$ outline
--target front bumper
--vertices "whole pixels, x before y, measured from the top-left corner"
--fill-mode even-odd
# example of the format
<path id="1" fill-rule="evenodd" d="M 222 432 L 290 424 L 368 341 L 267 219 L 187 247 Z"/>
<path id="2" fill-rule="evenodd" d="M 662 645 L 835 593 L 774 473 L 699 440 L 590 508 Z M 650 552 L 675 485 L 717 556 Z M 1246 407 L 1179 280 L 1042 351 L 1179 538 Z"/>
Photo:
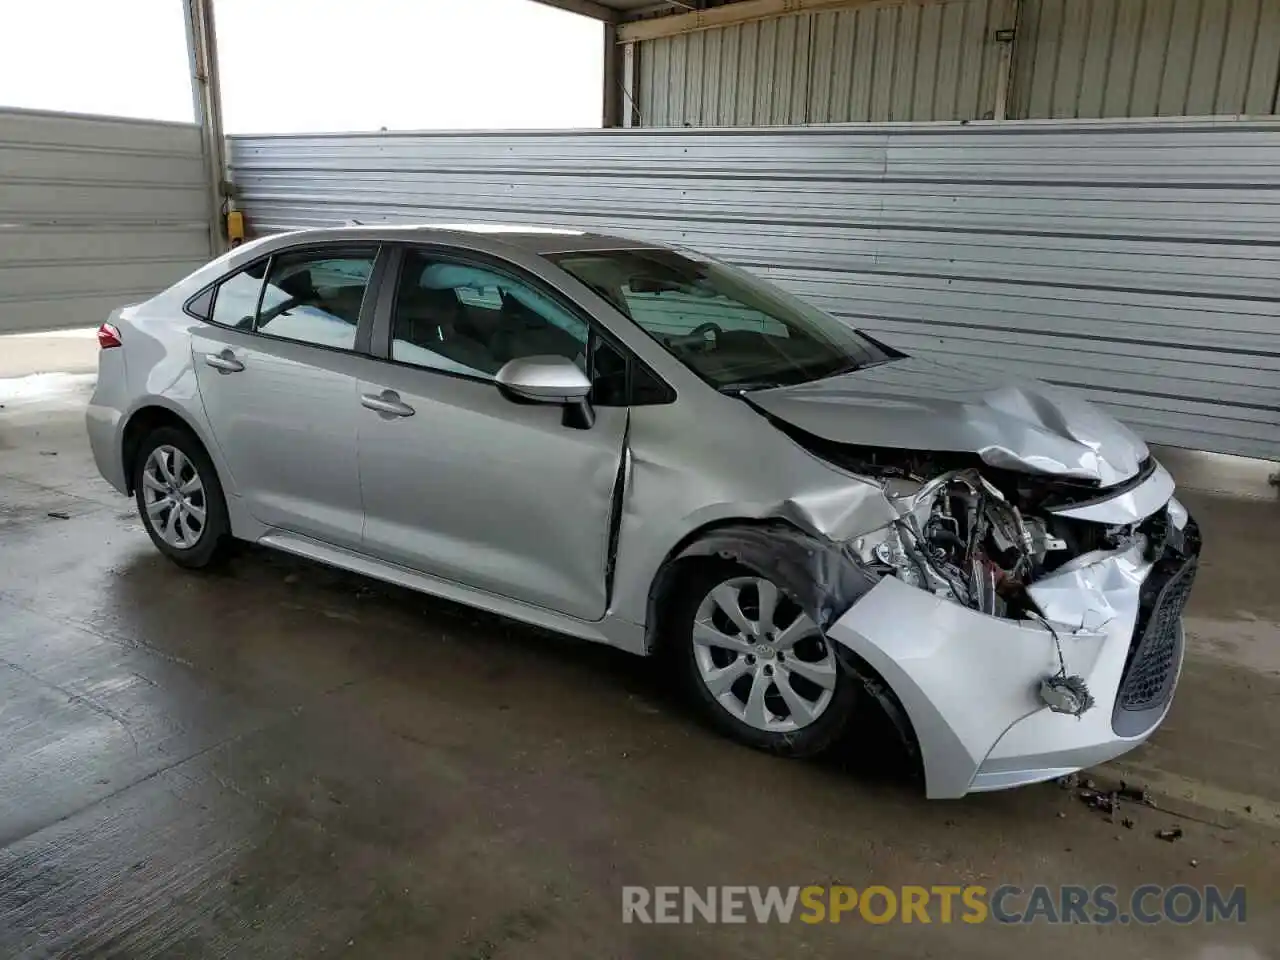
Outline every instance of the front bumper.
<path id="1" fill-rule="evenodd" d="M 848 648 L 877 670 L 898 698 L 912 725 L 919 749 L 929 797 L 945 798 L 1046 780 L 1114 758 L 1144 741 L 1167 714 L 1181 666 L 1184 644 L 1180 618 L 1195 571 L 1199 542 L 1193 520 L 1183 528 L 1141 538 L 1125 550 L 1081 556 L 1034 583 L 1028 590 L 1060 638 L 1066 673 L 1084 677 L 1097 703 L 1079 717 L 1052 712 L 1037 696 L 1041 680 L 1059 671 L 1058 649 L 1052 633 L 1039 623 L 990 617 L 886 576 L 827 630 L 828 638 Z"/>

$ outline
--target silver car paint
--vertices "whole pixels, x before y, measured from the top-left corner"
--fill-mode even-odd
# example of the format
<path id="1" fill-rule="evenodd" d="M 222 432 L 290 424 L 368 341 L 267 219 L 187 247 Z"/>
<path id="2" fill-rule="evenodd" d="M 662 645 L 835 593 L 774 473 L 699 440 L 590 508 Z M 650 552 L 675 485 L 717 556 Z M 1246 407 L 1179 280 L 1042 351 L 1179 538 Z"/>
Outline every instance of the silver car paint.
<path id="1" fill-rule="evenodd" d="M 507 242 L 504 234 L 380 227 L 309 231 L 302 234 L 308 244 L 359 239 L 398 239 L 499 256 L 565 292 L 643 360 L 659 372 L 678 394 L 677 404 L 634 408 L 630 414 L 628 451 L 633 464 L 624 493 L 612 601 L 605 616 L 605 635 L 625 637 L 620 645 L 644 653 L 643 628 L 646 624 L 649 588 L 664 560 L 696 530 L 731 520 L 781 518 L 813 533 L 840 540 L 885 524 L 894 514 L 876 486 L 822 462 L 771 427 L 748 405 L 713 391 L 659 344 L 614 311 L 608 303 L 549 263 L 530 247 Z M 520 408 L 499 399 L 495 387 L 365 358 L 354 358 L 363 374 L 363 391 L 405 385 L 405 400 L 413 391 L 409 381 L 459 403 L 464 395 L 489 397 L 507 417 Z M 398 521 L 370 516 L 364 551 L 380 559 L 450 581 L 473 585 L 456 564 L 426 570 L 424 560 L 406 564 L 411 554 L 391 529 Z M 214 271 L 207 266 L 151 303 L 170 311 L 206 284 L 273 249 L 298 243 L 301 235 L 287 234 L 258 241 L 248 255 L 230 258 Z M 568 578 L 581 586 L 578 594 L 546 609 L 566 616 L 567 631 L 584 636 L 581 624 L 602 618 L 594 609 L 603 583 L 602 566 L 595 569 L 597 586 L 585 587 L 581 574 Z M 471 500 L 478 479 L 471 473 L 455 492 L 454 508 L 464 515 L 450 520 L 463 525 L 472 509 L 481 515 L 473 522 L 484 525 L 487 499 Z M 569 502 L 539 493 L 545 485 L 520 484 L 530 512 L 556 513 Z M 531 591 L 511 583 L 492 592 L 506 598 L 539 605 L 534 596 L 549 597 L 545 586 Z M 605 468 L 583 460 L 567 464 L 576 476 L 614 477 L 618 460 Z M 540 536 L 514 551 L 535 567 L 547 540 Z M 361 411 L 362 436 L 379 437 L 383 428 L 371 411 Z M 420 541 L 438 536 L 465 544 L 459 530 L 430 530 L 407 535 Z M 546 575 L 532 568 L 514 579 L 527 585 L 545 581 Z M 571 234 L 550 234 L 548 242 L 563 249 L 577 245 Z M 387 425 L 387 429 L 411 427 L 417 416 Z M 276 446 L 262 455 L 282 458 L 288 449 Z M 468 525 L 478 544 L 493 538 Z M 691 429 L 690 422 L 717 425 L 713 430 Z M 741 445 L 743 435 L 752 435 L 750 450 Z M 288 523 L 280 528 L 307 534 Z M 626 240 L 611 245 L 643 246 Z M 302 350 L 331 353 L 303 345 Z"/>
<path id="2" fill-rule="evenodd" d="M 119 314 L 128 364 L 105 358 L 87 422 L 102 474 L 122 491 L 121 434 L 134 411 L 156 405 L 180 414 L 208 448 L 224 484 L 234 535 L 582 637 L 648 653 L 650 589 L 665 561 L 704 531 L 740 520 L 780 520 L 826 541 L 845 541 L 882 528 L 896 515 L 877 485 L 819 460 L 772 426 L 748 402 L 715 392 L 600 298 L 540 257 L 535 241 L 496 234 L 380 227 L 305 232 L 306 243 L 376 239 L 443 245 L 501 257 L 559 288 L 664 378 L 678 394 L 674 404 L 599 411 L 591 431 L 556 430 L 559 410 L 504 405 L 493 386 L 302 345 L 275 345 L 187 318 L 181 306 L 205 285 L 266 252 L 300 242 L 298 235 L 279 235 L 239 248 L 141 306 Z M 921 736 L 931 740 L 925 767 L 931 795 L 943 796 L 1033 779 L 1057 758 L 1086 757 L 1125 749 L 1110 733 L 1085 742 L 1061 724 L 1078 724 L 1025 702 L 1028 675 L 1048 667 L 1053 644 L 1046 630 L 980 615 L 888 578 L 828 630 L 833 640 L 860 652 L 895 686 Z M 924 404 L 882 388 L 892 364 L 843 378 L 834 394 L 818 385 L 752 395 L 774 413 L 811 431 L 856 443 L 981 451 L 1001 465 L 1098 478 L 1106 485 L 1132 475 L 1146 449 L 1135 436 L 1085 404 L 1025 385 L 1001 393 L 968 379 Z M 1059 604 L 1073 669 L 1088 670 L 1122 655 L 1132 621 L 1118 558 L 1095 572 L 1112 586 L 1078 590 Z M 225 396 L 225 383 L 243 377 L 200 368 L 202 356 L 228 345 L 249 366 L 261 350 L 272 373 L 255 392 L 263 420 L 283 412 L 279 424 L 252 424 L 253 406 Z M 1162 472 L 1107 509 L 1131 522 L 1158 508 L 1165 488 Z M 999 756 L 1000 731 L 1040 728 L 1050 727 L 1028 763 L 1015 751 Z M 388 390 L 415 409 L 413 416 L 389 418 L 361 405 L 360 395 Z M 453 466 L 444 453 L 477 436 L 502 440 L 479 460 Z M 965 716 L 993 697 L 991 684 L 1004 677 L 994 713 L 973 737 Z M 351 473 L 354 465 L 364 517 L 358 548 L 351 545 Z M 610 594 L 606 579 L 609 515 L 621 511 Z M 298 476 L 290 460 L 315 468 L 332 476 Z M 467 425 L 433 411 L 467 408 Z M 957 739 L 964 747 L 964 763 L 946 759 Z M 537 431 L 533 440 L 517 436 L 517 422 Z M 991 669 L 1011 649 L 1018 650 L 1007 668 Z M 257 448 L 223 455 L 232 442 Z M 927 636 L 910 639 L 912 622 Z M 1073 745 L 1059 756 L 1058 740 Z M 972 673 L 971 686 L 954 682 Z"/>
<path id="3" fill-rule="evenodd" d="M 611 514 L 627 424 L 625 408 L 599 408 L 591 430 L 565 428 L 562 407 L 548 404 L 515 404 L 490 384 L 367 359 L 357 390 L 362 395 L 392 391 L 415 412 L 409 416 L 387 416 L 362 410 L 358 430 L 359 472 L 365 514 L 364 551 L 395 563 L 588 621 L 600 620 L 606 613 L 605 576 Z"/>
<path id="4" fill-rule="evenodd" d="M 356 385 L 363 366 L 359 356 L 203 324 L 191 332 L 190 350 L 201 399 L 213 436 L 248 510 L 263 524 L 292 530 L 353 549 L 361 547 L 364 517 L 355 450 L 360 409 Z M 209 364 L 227 350 L 244 369 L 227 373 Z"/>
<path id="5" fill-rule="evenodd" d="M 1142 556 L 1145 542 L 1093 559 L 1086 567 L 1069 566 L 1039 580 L 1028 589 L 1060 635 L 1067 672 L 1084 677 L 1101 705 L 1077 717 L 1051 712 L 1035 694 L 1039 680 L 1058 668 L 1054 637 L 1040 623 L 992 618 L 919 590 L 891 577 L 883 579 L 826 632 L 829 637 L 853 650 L 880 672 L 903 704 L 920 744 L 928 797 L 945 798 L 1048 779 L 1113 758 L 1145 740 L 1164 714 L 1138 736 L 1124 737 L 1113 732 L 1111 706 L 1117 695 L 1138 610 L 1140 587 L 1152 567 Z"/>
<path id="6" fill-rule="evenodd" d="M 833 469 L 763 422 L 759 415 L 738 399 L 718 394 L 699 384 L 710 395 L 699 399 L 698 422 L 715 426 L 696 430 L 679 404 L 636 408 L 632 410 L 630 444 L 634 460 L 633 479 L 624 504 L 613 607 L 615 614 L 639 624 L 645 623 L 650 587 L 663 563 L 691 534 L 737 520 L 779 519 L 825 539 L 844 540 L 889 523 L 895 514 L 877 486 Z"/>
<path id="7" fill-rule="evenodd" d="M 1153 471 L 1147 481 L 1132 489 L 1116 495 L 1108 496 L 1105 491 L 1100 491 L 1099 498 L 1093 502 L 1055 509 L 1050 512 L 1064 516 L 1103 524 L 1120 525 L 1131 523 L 1137 518 L 1147 517 L 1171 501 L 1175 485 L 1172 477 L 1161 464 L 1156 463 Z"/>
<path id="8" fill-rule="evenodd" d="M 752 402 L 781 419 L 828 440 L 886 447 L 904 447 L 917 450 L 976 452 L 991 466 L 1093 480 L 1107 487 L 1134 476 L 1149 452 L 1139 436 L 1079 397 L 1046 384 L 1015 381 L 997 373 L 933 359 L 910 357 L 834 378 L 780 389 L 752 392 Z"/>

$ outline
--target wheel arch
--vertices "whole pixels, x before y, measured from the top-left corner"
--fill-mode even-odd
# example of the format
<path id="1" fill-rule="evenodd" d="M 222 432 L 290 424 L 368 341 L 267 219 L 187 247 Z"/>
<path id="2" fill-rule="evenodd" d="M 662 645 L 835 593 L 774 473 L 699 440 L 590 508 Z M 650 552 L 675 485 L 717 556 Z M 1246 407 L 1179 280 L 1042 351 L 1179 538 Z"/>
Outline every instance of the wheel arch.
<path id="1" fill-rule="evenodd" d="M 685 534 L 666 554 L 651 581 L 647 598 L 645 624 L 645 652 L 648 656 L 660 651 L 669 633 L 664 617 L 663 600 L 679 585 L 678 573 L 683 566 L 712 562 L 717 559 L 713 553 L 695 549 L 699 542 L 716 534 L 747 527 L 767 527 L 774 523 L 786 523 L 767 519 L 734 517 L 719 519 L 704 523 Z"/>
<path id="2" fill-rule="evenodd" d="M 120 455 L 128 494 L 134 494 L 134 467 L 140 444 L 149 433 L 162 426 L 172 426 L 190 433 L 201 445 L 214 463 L 225 489 L 225 472 L 218 461 L 216 452 L 204 434 L 183 411 L 159 398 L 153 398 L 137 406 L 127 417 L 121 431 Z"/>
<path id="3" fill-rule="evenodd" d="M 687 533 L 667 554 L 651 582 L 647 601 L 645 651 L 650 654 L 658 651 L 667 633 L 662 601 L 679 583 L 679 572 L 685 564 L 716 560 L 733 562 L 778 583 L 824 629 L 873 586 L 877 579 L 846 556 L 840 545 L 810 533 L 782 517 L 759 518 L 726 518 L 709 522 Z"/>
<path id="4" fill-rule="evenodd" d="M 666 618 L 664 601 L 679 586 L 680 572 L 688 564 L 731 563 L 777 582 L 824 630 L 876 584 L 879 578 L 849 559 L 840 545 L 807 532 L 787 520 L 776 518 L 729 518 L 710 522 L 688 533 L 668 553 L 650 586 L 646 624 L 646 654 L 668 653 L 667 645 L 675 632 Z M 895 733 L 914 779 L 921 776 L 920 746 L 912 719 L 893 686 L 875 666 L 844 644 L 831 642 L 839 667 L 857 683 L 867 700 L 878 708 Z"/>

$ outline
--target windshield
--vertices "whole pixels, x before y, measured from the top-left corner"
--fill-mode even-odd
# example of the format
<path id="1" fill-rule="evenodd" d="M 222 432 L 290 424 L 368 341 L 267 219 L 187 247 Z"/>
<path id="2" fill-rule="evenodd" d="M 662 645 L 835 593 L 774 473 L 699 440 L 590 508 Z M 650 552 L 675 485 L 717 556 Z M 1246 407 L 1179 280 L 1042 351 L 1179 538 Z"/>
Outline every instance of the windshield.
<path id="1" fill-rule="evenodd" d="M 720 390 L 747 390 L 797 384 L 843 373 L 898 356 L 876 345 L 848 326 L 766 282 L 720 262 L 663 249 L 570 252 L 550 255 L 549 259 L 612 304 L 701 377 Z"/>

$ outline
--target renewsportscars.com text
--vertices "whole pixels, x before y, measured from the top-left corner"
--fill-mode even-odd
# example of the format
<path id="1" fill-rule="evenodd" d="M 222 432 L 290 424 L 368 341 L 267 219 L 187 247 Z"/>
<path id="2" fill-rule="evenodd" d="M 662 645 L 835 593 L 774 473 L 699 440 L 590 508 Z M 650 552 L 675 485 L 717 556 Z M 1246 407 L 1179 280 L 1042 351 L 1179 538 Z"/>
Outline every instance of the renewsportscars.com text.
<path id="1" fill-rule="evenodd" d="M 980 885 L 886 886 L 724 886 L 703 888 L 672 886 L 625 886 L 622 890 L 622 919 L 624 923 L 665 924 L 718 923 L 839 923 L 843 922 L 923 924 L 979 923 L 1128 924 L 1246 922 L 1246 888 L 1198 887 L 1182 884 L 1165 887 L 1148 883 L 1122 895 L 1116 886 L 1037 885 L 1027 888 L 1007 884 L 989 888 Z"/>

